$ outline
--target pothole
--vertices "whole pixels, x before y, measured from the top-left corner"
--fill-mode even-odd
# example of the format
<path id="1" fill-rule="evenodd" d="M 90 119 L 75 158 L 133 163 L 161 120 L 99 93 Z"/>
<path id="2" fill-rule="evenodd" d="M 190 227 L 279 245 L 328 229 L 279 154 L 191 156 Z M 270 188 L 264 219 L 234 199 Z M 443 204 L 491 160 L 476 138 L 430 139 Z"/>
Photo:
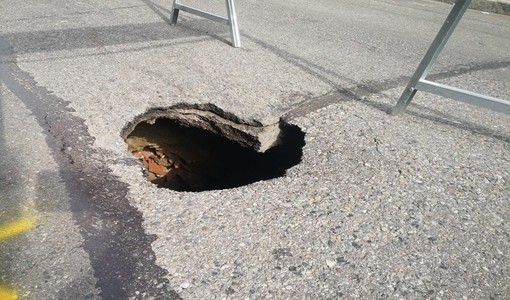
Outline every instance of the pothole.
<path id="1" fill-rule="evenodd" d="M 270 126 L 243 123 L 233 116 L 225 113 L 213 106 L 195 106 L 193 107 L 175 107 L 168 109 L 154 109 L 139 117 L 124 130 L 123 135 L 129 151 L 143 162 L 145 178 L 158 186 L 178 191 L 201 191 L 234 188 L 255 182 L 284 176 L 287 169 L 301 162 L 304 134 L 297 126 L 288 124 L 282 121 Z"/>

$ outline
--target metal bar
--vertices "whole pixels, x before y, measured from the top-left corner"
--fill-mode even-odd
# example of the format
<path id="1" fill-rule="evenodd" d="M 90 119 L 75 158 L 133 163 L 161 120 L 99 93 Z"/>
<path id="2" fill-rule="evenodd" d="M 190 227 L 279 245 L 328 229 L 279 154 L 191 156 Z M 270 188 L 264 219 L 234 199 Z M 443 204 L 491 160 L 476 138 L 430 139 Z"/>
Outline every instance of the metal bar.
<path id="1" fill-rule="evenodd" d="M 241 47 L 240 37 L 238 24 L 237 21 L 236 13 L 235 11 L 234 0 L 226 0 L 226 4 L 228 16 L 228 19 L 231 30 L 232 43 L 233 47 L 237 47 L 235 48 Z"/>
<path id="2" fill-rule="evenodd" d="M 419 80 L 424 79 L 428 74 L 434 63 L 446 44 L 471 2 L 471 0 L 457 0 L 451 11 L 434 40 L 420 64 L 406 87 L 399 100 L 393 109 L 391 115 L 397 115 L 404 111 L 411 101 L 416 92 L 415 86 Z"/>
<path id="3" fill-rule="evenodd" d="M 505 100 L 464 90 L 446 85 L 426 80 L 420 80 L 416 85 L 416 89 L 449 98 L 459 101 L 478 106 L 487 108 L 496 111 L 505 113 L 510 115 L 510 101 Z"/>
<path id="4" fill-rule="evenodd" d="M 176 8 L 176 5 L 180 5 L 179 4 L 178 0 L 174 0 L 173 2 L 172 9 L 171 18 L 171 23 L 172 25 L 176 25 L 177 23 L 179 13 L 179 9 Z"/>
<path id="5" fill-rule="evenodd" d="M 173 3 L 171 17 L 171 24 L 173 25 L 177 24 L 178 16 L 180 10 L 226 25 L 230 26 L 232 42 L 232 46 L 237 48 L 241 46 L 239 30 L 234 4 L 234 0 L 226 0 L 226 5 L 228 16 L 227 18 L 214 14 L 195 8 L 181 4 L 178 0 L 174 0 Z"/>
<path id="6" fill-rule="evenodd" d="M 174 3 L 174 9 L 181 10 L 210 20 L 226 25 L 230 25 L 229 23 L 229 19 L 198 9 L 180 4 L 176 3 L 175 5 Z"/>

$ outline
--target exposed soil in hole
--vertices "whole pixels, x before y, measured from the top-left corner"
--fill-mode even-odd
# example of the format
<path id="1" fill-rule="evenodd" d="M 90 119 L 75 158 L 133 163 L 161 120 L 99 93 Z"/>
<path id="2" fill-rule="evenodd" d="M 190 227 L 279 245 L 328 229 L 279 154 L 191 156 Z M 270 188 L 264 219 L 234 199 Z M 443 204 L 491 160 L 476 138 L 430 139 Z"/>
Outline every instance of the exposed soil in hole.
<path id="1" fill-rule="evenodd" d="M 297 126 L 281 124 L 281 132 L 278 145 L 268 150 L 264 153 L 260 153 L 251 148 L 244 147 L 239 144 L 224 137 L 202 129 L 180 125 L 177 121 L 164 118 L 157 118 L 153 125 L 146 122 L 140 122 L 127 137 L 126 142 L 130 151 L 143 162 L 147 179 L 161 187 L 179 191 L 200 191 L 222 189 L 237 187 L 251 183 L 283 176 L 286 170 L 300 162 L 304 144 L 304 134 Z"/>

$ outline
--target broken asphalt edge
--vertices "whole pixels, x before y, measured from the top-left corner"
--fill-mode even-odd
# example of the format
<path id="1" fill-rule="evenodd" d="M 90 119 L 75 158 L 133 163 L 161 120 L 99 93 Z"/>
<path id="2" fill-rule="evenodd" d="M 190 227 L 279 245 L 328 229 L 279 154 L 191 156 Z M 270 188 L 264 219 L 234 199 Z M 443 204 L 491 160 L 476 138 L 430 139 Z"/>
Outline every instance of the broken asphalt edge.
<path id="1" fill-rule="evenodd" d="M 279 141 L 281 132 L 282 120 L 276 123 L 265 125 L 252 121 L 252 122 L 241 120 L 235 116 L 219 108 L 212 104 L 200 105 L 192 105 L 184 103 L 169 107 L 162 107 L 152 108 L 142 114 L 137 116 L 133 121 L 128 123 L 121 132 L 121 137 L 125 140 L 138 124 L 142 122 L 153 124 L 157 118 L 165 118 L 173 120 L 185 126 L 195 127 L 221 135 L 246 147 L 250 147 L 259 152 L 264 152 L 270 148 L 277 145 Z"/>

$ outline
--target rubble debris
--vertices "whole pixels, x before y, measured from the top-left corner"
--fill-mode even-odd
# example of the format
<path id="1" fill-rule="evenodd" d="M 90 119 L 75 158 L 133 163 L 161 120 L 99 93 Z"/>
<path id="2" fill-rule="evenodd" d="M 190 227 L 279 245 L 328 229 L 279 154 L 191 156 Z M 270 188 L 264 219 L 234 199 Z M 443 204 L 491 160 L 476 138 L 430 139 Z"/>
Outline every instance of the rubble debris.
<path id="1" fill-rule="evenodd" d="M 240 186 L 254 182 L 283 176 L 286 169 L 300 162 L 304 140 L 304 134 L 297 127 L 287 126 L 279 144 L 263 153 L 222 136 L 206 130 L 182 125 L 180 122 L 166 118 L 159 118 L 146 122 L 140 122 L 125 139 L 129 151 L 142 162 L 147 180 L 162 187 L 178 191 L 199 191 L 230 188 Z"/>

